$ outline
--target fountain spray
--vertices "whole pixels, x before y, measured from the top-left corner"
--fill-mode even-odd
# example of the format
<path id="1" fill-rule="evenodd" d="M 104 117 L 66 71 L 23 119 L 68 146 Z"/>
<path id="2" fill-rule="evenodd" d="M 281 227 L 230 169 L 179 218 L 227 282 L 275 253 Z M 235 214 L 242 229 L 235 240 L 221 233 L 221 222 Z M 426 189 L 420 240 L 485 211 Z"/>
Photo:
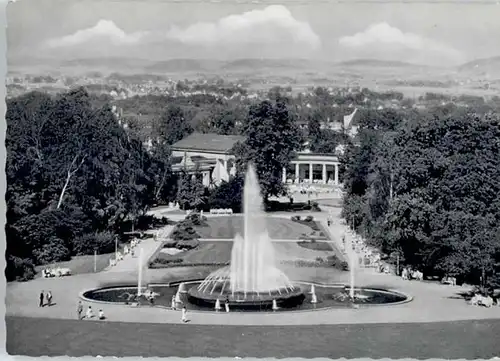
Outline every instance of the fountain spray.
<path id="1" fill-rule="evenodd" d="M 138 260 L 138 278 L 137 295 L 138 297 L 141 296 L 142 280 L 142 266 L 143 250 L 144 249 L 140 248 Z"/>

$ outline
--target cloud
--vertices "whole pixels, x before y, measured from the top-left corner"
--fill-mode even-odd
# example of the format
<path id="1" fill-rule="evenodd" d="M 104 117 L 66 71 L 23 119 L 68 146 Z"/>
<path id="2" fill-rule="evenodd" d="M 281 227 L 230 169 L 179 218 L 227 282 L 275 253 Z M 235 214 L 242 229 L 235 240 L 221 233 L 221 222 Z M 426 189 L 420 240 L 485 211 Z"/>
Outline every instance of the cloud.
<path id="1" fill-rule="evenodd" d="M 286 7 L 279 5 L 272 5 L 265 8 L 227 16 L 213 22 L 197 22 L 183 27 L 167 24 L 164 30 L 146 31 L 127 33 L 110 20 L 99 20 L 95 26 L 77 31 L 72 34 L 48 40 L 42 44 L 41 51 L 62 56 L 102 56 L 110 53 L 116 56 L 125 56 L 133 50 L 135 54 L 148 54 L 148 58 L 154 55 L 158 58 L 173 57 L 218 57 L 233 58 L 258 56 L 263 57 L 300 57 L 312 54 L 321 47 L 320 39 L 306 22 L 297 21 Z"/>
<path id="2" fill-rule="evenodd" d="M 462 61 L 462 54 L 455 49 L 447 45 L 431 39 L 412 33 L 406 33 L 395 27 L 393 27 L 386 23 L 378 23 L 370 26 L 362 32 L 359 32 L 351 36 L 345 36 L 339 39 L 339 44 L 347 49 L 355 52 L 370 53 L 377 54 L 391 52 L 399 57 L 416 59 L 426 62 L 430 62 L 447 60 L 454 62 L 458 62 Z M 404 60 L 412 60 L 410 59 L 401 59 Z"/>
<path id="3" fill-rule="evenodd" d="M 107 20 L 99 20 L 97 24 L 93 27 L 77 31 L 73 34 L 48 40 L 45 44 L 51 48 L 56 48 L 77 46 L 89 43 L 109 43 L 113 45 L 127 45 L 136 44 L 148 34 L 144 32 L 140 32 L 128 34 L 118 27 L 113 21 Z"/>
<path id="4" fill-rule="evenodd" d="M 308 23 L 296 20 L 287 8 L 281 5 L 273 5 L 260 10 L 254 10 L 225 17 L 216 22 L 198 22 L 183 29 L 173 26 L 167 34 L 168 39 L 191 45 L 225 46 L 230 45 L 261 44 L 289 44 L 305 46 L 312 50 L 318 49 L 321 44 L 320 39 L 311 28 Z"/>

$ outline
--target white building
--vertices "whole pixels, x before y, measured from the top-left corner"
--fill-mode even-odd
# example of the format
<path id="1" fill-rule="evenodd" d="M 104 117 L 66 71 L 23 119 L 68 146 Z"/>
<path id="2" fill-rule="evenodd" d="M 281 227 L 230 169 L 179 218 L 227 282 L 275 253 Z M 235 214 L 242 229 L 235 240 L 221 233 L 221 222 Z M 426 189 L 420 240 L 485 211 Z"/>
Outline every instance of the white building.
<path id="1" fill-rule="evenodd" d="M 189 173 L 198 170 L 203 176 L 203 184 L 207 186 L 216 185 L 223 181 L 228 181 L 230 176 L 236 172 L 235 163 L 235 157 L 231 151 L 236 143 L 245 141 L 245 136 L 194 133 L 172 145 L 172 170 L 177 171 L 185 170 Z M 282 182 L 292 184 L 305 184 L 330 185 L 335 186 L 339 185 L 339 160 L 335 154 L 320 154 L 306 151 L 298 153 L 296 158 L 291 162 L 289 166 L 283 169 Z"/>

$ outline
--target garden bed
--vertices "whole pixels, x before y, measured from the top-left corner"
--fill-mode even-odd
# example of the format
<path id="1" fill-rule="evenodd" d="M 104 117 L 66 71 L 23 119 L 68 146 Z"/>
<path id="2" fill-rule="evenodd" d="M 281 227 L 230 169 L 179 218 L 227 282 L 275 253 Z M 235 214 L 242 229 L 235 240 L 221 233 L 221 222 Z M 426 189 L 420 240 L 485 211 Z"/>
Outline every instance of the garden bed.
<path id="1" fill-rule="evenodd" d="M 184 250 L 175 254 L 170 254 L 167 252 L 162 252 L 162 249 L 169 248 L 178 248 L 174 247 L 165 247 L 169 241 L 167 241 L 153 256 L 148 263 L 149 268 L 165 268 L 183 266 L 219 265 L 224 265 L 229 263 L 231 255 L 232 246 L 232 242 L 226 241 L 220 241 L 214 242 L 206 241 L 202 241 L 194 248 Z"/>
<path id="2" fill-rule="evenodd" d="M 301 247 L 312 250 L 317 251 L 333 251 L 333 249 L 331 245 L 327 242 L 321 241 L 317 242 L 313 240 L 311 241 L 300 241 L 296 243 Z"/>

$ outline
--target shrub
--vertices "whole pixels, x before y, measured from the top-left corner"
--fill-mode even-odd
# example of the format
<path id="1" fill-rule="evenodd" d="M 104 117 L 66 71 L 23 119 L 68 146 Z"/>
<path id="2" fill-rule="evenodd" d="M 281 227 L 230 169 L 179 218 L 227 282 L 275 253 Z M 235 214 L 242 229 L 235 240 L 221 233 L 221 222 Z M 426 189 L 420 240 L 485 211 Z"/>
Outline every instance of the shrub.
<path id="1" fill-rule="evenodd" d="M 105 232 L 101 232 L 91 233 L 86 234 L 73 240 L 73 251 L 75 255 L 87 255 L 92 254 L 96 250 L 100 254 L 109 253 L 114 251 L 115 247 L 115 234 L 106 230 Z"/>
<path id="2" fill-rule="evenodd" d="M 348 271 L 349 269 L 348 263 L 344 260 L 341 260 L 339 259 L 334 255 L 327 257 L 327 261 L 329 266 L 336 268 L 343 271 Z"/>
<path id="3" fill-rule="evenodd" d="M 22 281 L 27 281 L 33 279 L 35 275 L 35 268 L 33 262 L 29 259 L 25 259 L 13 256 L 8 256 L 7 258 L 5 274 L 7 281 L 15 281 L 13 280 Z"/>
<path id="4" fill-rule="evenodd" d="M 318 203 L 316 202 L 311 202 L 311 207 L 309 208 L 313 211 L 320 212 L 321 210 L 321 208 L 320 208 Z"/>
<path id="5" fill-rule="evenodd" d="M 169 218 L 165 217 L 158 218 L 152 215 L 140 215 L 137 219 L 135 225 L 135 229 L 138 230 L 145 230 L 152 229 L 164 226 L 170 224 Z"/>
<path id="6" fill-rule="evenodd" d="M 178 249 L 187 250 L 193 249 L 199 246 L 199 241 L 196 239 L 192 239 L 188 240 L 179 240 L 176 245 L 175 247 Z"/>
<path id="7" fill-rule="evenodd" d="M 173 265 L 180 264 L 184 261 L 183 260 L 182 258 L 172 258 L 168 259 L 162 258 L 158 258 L 148 264 L 149 268 L 161 268 L 167 265 Z"/>
<path id="8" fill-rule="evenodd" d="M 170 237 L 174 240 L 191 240 L 195 239 L 200 238 L 196 231 L 193 227 L 182 222 L 182 223 L 178 224 L 175 228 Z"/>
<path id="9" fill-rule="evenodd" d="M 51 236 L 46 242 L 46 243 L 40 246 L 33 250 L 33 254 L 40 265 L 41 264 L 46 264 L 54 262 L 65 261 L 70 260 L 71 256 L 70 251 L 65 244 L 63 240 L 55 236 Z"/>
<path id="10" fill-rule="evenodd" d="M 164 248 L 172 248 L 176 247 L 177 243 L 177 241 L 173 240 L 168 240 L 164 242 L 163 247 Z"/>
<path id="11" fill-rule="evenodd" d="M 298 215 L 294 216 L 292 216 L 291 219 L 292 221 L 297 222 L 301 220 L 301 217 Z"/>

